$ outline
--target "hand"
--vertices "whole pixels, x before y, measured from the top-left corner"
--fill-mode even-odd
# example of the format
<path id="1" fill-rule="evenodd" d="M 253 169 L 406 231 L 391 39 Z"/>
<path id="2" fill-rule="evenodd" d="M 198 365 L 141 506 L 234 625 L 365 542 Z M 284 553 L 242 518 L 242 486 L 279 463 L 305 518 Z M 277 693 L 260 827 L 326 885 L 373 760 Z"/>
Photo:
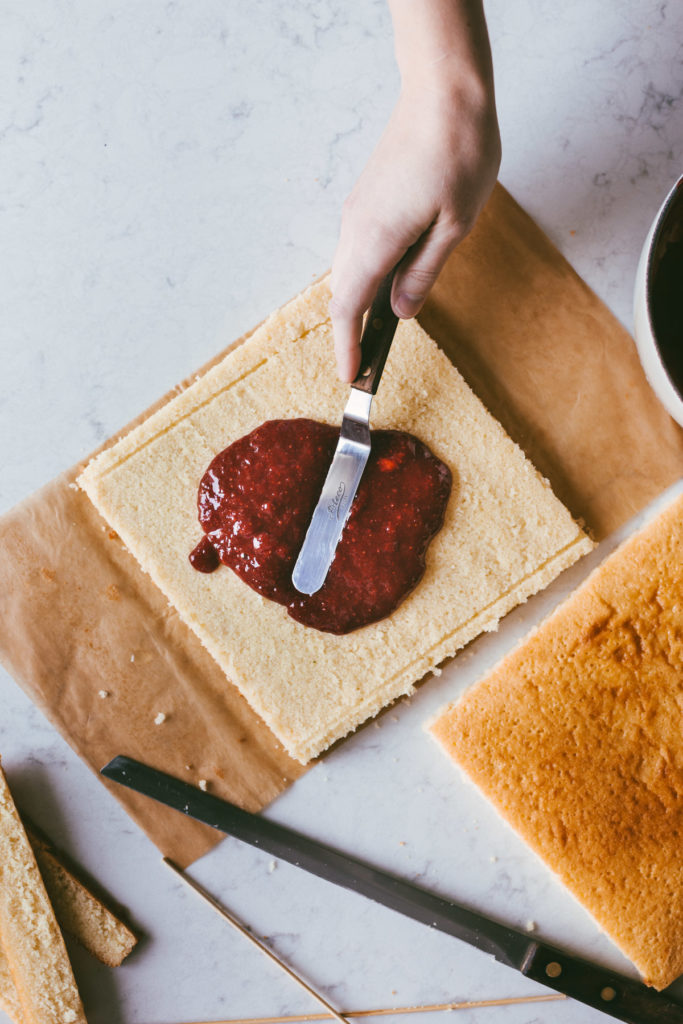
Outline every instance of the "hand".
<path id="1" fill-rule="evenodd" d="M 403 83 L 401 95 L 378 145 L 344 205 L 340 236 L 332 267 L 332 298 L 330 307 L 339 377 L 351 382 L 359 371 L 361 323 L 382 278 L 398 263 L 392 291 L 392 305 L 397 316 L 407 318 L 417 315 L 451 250 L 468 234 L 494 186 L 500 162 L 500 145 L 487 34 L 479 0 L 420 0 L 417 5 L 400 0 L 390 0 L 396 30 L 397 52 Z"/>
<path id="2" fill-rule="evenodd" d="M 500 144 L 495 111 L 485 99 L 459 95 L 445 100 L 420 89 L 403 91 L 381 140 L 343 208 L 341 233 L 332 268 L 332 301 L 330 306 L 339 376 L 347 382 L 355 378 L 360 364 L 359 342 L 363 315 L 370 305 L 381 279 L 400 261 L 392 289 L 392 305 L 396 314 L 404 319 L 417 315 L 450 252 L 471 230 L 495 183 L 500 161 Z"/>

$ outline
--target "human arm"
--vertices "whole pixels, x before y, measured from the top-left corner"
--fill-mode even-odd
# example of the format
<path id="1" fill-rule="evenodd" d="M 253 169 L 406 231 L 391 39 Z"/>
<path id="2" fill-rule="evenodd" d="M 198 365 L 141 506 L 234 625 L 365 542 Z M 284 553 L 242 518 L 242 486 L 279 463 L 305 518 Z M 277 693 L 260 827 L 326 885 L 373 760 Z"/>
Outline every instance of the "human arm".
<path id="1" fill-rule="evenodd" d="M 333 263 L 331 311 L 339 376 L 348 382 L 356 376 L 360 360 L 359 341 L 363 317 L 383 277 L 400 261 L 393 284 L 392 305 L 397 315 L 407 318 L 417 314 L 449 253 L 468 233 L 492 190 L 500 162 L 500 143 L 495 107 L 492 66 L 482 0 L 388 0 L 394 27 L 396 56 L 401 78 L 401 93 L 385 131 L 344 206 L 340 236 Z"/>

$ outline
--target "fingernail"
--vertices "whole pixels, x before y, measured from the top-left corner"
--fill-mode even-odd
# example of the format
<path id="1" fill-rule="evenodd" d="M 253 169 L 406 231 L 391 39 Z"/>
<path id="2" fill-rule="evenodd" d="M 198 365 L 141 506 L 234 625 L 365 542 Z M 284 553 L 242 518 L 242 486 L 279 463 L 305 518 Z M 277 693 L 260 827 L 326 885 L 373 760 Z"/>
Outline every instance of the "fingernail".
<path id="1" fill-rule="evenodd" d="M 406 292 L 401 292 L 398 296 L 396 305 L 398 313 L 403 318 L 410 318 L 416 315 L 419 311 L 424 301 L 424 297 Z"/>

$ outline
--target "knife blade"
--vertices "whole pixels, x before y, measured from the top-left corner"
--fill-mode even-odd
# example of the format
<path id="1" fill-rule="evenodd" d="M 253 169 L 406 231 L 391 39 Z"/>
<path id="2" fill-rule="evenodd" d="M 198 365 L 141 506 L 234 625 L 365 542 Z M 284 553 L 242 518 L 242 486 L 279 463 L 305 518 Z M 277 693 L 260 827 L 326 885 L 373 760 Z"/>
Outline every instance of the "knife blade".
<path id="1" fill-rule="evenodd" d="M 372 398 L 376 392 L 395 332 L 398 319 L 391 306 L 391 292 L 394 270 L 382 282 L 367 316 L 361 340 L 361 366 L 350 393 L 343 415 L 339 440 L 292 575 L 293 584 L 299 592 L 310 595 L 318 591 L 323 585 L 350 512 L 355 495 L 370 454 L 371 442 L 369 423 Z"/>
<path id="2" fill-rule="evenodd" d="M 559 948 L 541 942 L 524 933 L 446 899 L 258 815 L 252 814 L 215 796 L 131 758 L 119 755 L 100 770 L 103 776 L 150 797 L 216 829 L 335 884 L 356 892 L 408 917 L 460 939 L 493 956 L 499 962 L 516 969 L 526 976 L 629 1024 L 683 1024 L 683 1004 L 632 979 L 569 955 Z"/>

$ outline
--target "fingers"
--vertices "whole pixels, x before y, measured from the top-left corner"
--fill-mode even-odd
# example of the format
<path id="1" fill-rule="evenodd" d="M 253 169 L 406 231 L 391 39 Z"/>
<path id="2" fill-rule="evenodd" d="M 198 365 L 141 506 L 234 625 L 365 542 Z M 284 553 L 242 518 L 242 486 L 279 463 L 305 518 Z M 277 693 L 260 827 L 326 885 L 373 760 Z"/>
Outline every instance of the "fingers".
<path id="1" fill-rule="evenodd" d="M 405 320 L 417 315 L 451 251 L 469 232 L 472 222 L 464 219 L 458 220 L 445 217 L 438 218 L 418 239 L 393 235 L 388 231 L 361 219 L 356 223 L 343 222 L 342 231 L 332 270 L 332 297 L 330 311 L 334 334 L 336 360 L 340 379 L 348 383 L 355 379 L 360 365 L 360 340 L 364 314 L 369 307 L 383 278 L 400 261 L 392 287 L 392 306 L 397 315 Z M 355 239 L 364 239 L 362 250 Z"/>
<path id="2" fill-rule="evenodd" d="M 330 305 L 330 311 L 333 327 L 335 352 L 338 374 L 341 381 L 351 383 L 356 377 L 360 368 L 360 341 L 362 326 L 362 315 L 348 315 L 344 307 L 336 305 L 334 297 Z"/>
<path id="3" fill-rule="evenodd" d="M 344 213 L 339 244 L 333 261 L 331 285 L 332 297 L 329 308 L 333 327 L 338 374 L 342 381 L 350 382 L 356 378 L 360 365 L 360 340 L 364 315 L 374 298 L 381 281 L 403 255 L 416 237 L 396 235 L 371 217 L 347 204 Z"/>
<path id="4" fill-rule="evenodd" d="M 401 318 L 406 319 L 417 316 L 450 253 L 469 231 L 469 224 L 463 221 L 448 223 L 436 221 L 406 254 L 395 275 L 392 291 L 392 306 L 395 313 Z"/>
<path id="5" fill-rule="evenodd" d="M 332 297 L 329 309 L 333 327 L 336 359 L 340 380 L 350 382 L 354 380 L 360 367 L 360 341 L 364 314 L 371 304 L 381 281 L 402 254 L 390 251 L 377 254 L 377 262 L 371 266 L 361 265 L 351 266 L 348 261 L 339 269 L 333 267 L 332 284 Z"/>

